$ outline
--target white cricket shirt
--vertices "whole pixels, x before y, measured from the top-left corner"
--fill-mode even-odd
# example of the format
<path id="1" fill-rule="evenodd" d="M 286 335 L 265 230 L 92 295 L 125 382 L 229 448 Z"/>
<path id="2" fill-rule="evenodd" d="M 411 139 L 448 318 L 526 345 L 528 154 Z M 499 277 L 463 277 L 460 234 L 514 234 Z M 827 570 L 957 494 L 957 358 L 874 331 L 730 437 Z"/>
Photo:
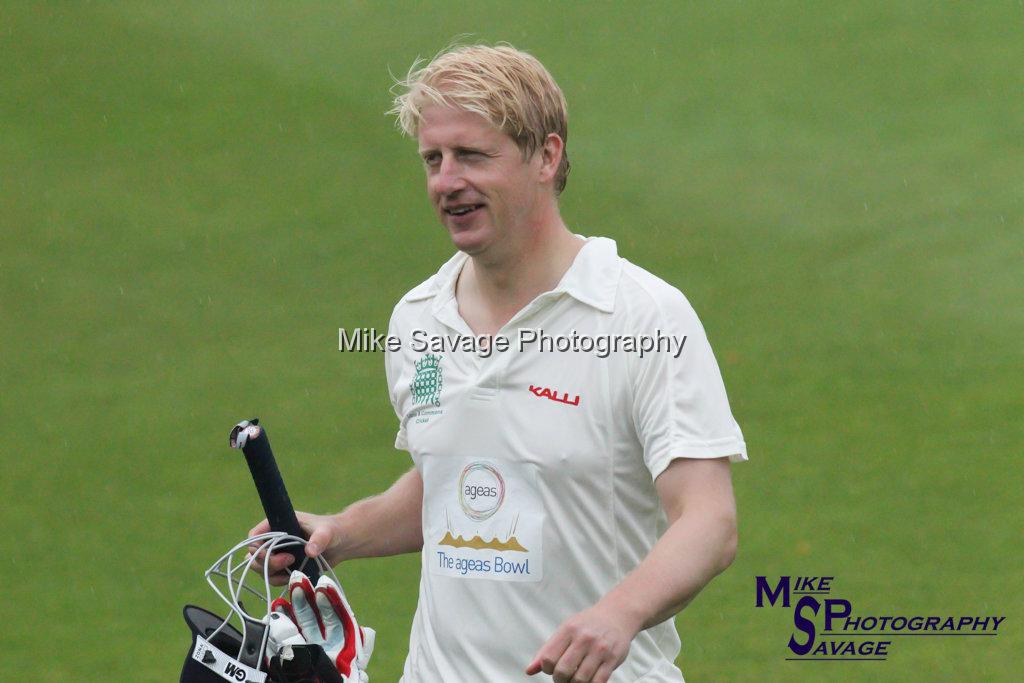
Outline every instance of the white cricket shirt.
<path id="1" fill-rule="evenodd" d="M 395 447 L 409 451 L 424 481 L 422 570 L 419 597 L 403 679 L 407 683 L 451 683 L 551 681 L 544 673 L 530 678 L 522 672 L 540 647 L 566 618 L 595 604 L 647 555 L 667 524 L 653 481 L 675 457 L 747 459 L 742 433 L 732 416 L 721 376 L 700 321 L 683 295 L 675 288 L 618 256 L 613 240 L 590 237 L 555 290 L 539 295 L 498 333 L 508 341 L 508 350 L 493 349 L 487 358 L 464 348 L 450 348 L 473 334 L 458 313 L 454 284 L 468 256 L 458 253 L 438 273 L 408 293 L 394 309 L 389 332 L 402 340 L 401 351 L 387 353 L 386 366 L 391 399 L 401 423 Z M 682 674 L 673 664 L 681 645 L 672 619 L 640 633 L 611 680 L 616 683 L 682 682 Z M 658 339 L 675 337 L 658 343 L 661 350 L 639 353 Z"/>

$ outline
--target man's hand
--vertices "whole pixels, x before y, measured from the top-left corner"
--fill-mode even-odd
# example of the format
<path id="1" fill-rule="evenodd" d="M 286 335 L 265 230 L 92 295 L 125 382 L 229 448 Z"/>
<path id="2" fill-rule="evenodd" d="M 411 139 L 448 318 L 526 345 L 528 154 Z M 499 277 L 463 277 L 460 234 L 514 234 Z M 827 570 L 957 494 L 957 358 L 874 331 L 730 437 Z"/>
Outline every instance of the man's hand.
<path id="1" fill-rule="evenodd" d="M 554 683 L 606 683 L 614 670 L 625 660 L 632 640 L 640 630 L 640 624 L 619 610 L 614 609 L 602 601 L 593 607 L 571 617 L 562 624 L 538 652 L 526 671 L 529 676 L 542 672 L 553 675 Z"/>
<path id="2" fill-rule="evenodd" d="M 317 515 L 301 512 L 295 512 L 301 528 L 308 535 L 309 541 L 305 548 L 305 555 L 311 558 L 320 553 L 331 566 L 347 560 L 364 557 L 382 557 L 417 551 L 423 546 L 421 519 L 423 495 L 423 483 L 419 472 L 413 467 L 403 475 L 384 493 L 358 501 L 336 515 Z M 272 585 L 288 584 L 288 568 L 296 558 L 287 553 L 278 553 L 269 559 L 269 571 Z M 265 519 L 248 532 L 250 536 L 271 531 Z M 253 563 L 253 569 L 262 574 L 265 558 L 260 554 Z"/>
<path id="3" fill-rule="evenodd" d="M 338 562 L 332 558 L 331 551 L 340 544 L 341 539 L 335 515 L 317 515 L 301 512 L 295 512 L 302 529 L 309 539 L 305 547 L 305 555 L 311 559 L 322 553 L 329 564 L 333 565 Z M 269 570 L 271 585 L 286 585 L 289 581 L 288 567 L 296 560 L 293 554 L 280 552 L 272 555 L 269 560 Z M 265 519 L 248 532 L 249 537 L 270 532 L 269 522 Z M 252 566 L 254 571 L 262 573 L 266 559 L 264 553 L 259 553 Z M 255 552 L 259 546 L 255 546 L 251 552 Z"/>

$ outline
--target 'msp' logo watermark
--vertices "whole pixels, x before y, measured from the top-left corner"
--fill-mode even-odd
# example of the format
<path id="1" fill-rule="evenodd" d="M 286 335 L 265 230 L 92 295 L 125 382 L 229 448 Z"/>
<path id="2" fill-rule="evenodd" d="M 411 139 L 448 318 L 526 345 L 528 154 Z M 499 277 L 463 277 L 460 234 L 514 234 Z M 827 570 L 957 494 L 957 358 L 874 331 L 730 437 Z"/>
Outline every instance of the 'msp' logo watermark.
<path id="1" fill-rule="evenodd" d="M 800 595 L 793 609 L 794 632 L 788 642 L 788 648 L 796 657 L 787 657 L 787 661 L 884 661 L 888 656 L 893 637 L 906 636 L 995 636 L 1005 617 L 991 616 L 881 615 L 855 615 L 851 600 L 834 597 L 817 598 L 832 595 L 834 576 L 780 576 L 773 588 L 766 576 L 756 576 L 756 607 L 774 606 L 791 607 L 791 595 Z"/>
<path id="2" fill-rule="evenodd" d="M 788 646 L 797 655 L 807 655 L 813 648 L 816 632 L 815 623 L 802 615 L 803 610 L 809 608 L 816 616 L 822 604 L 812 596 L 829 594 L 834 576 L 798 577 L 792 593 L 804 596 L 798 600 L 794 615 L 794 625 L 808 636 L 805 643 L 799 643 L 795 635 L 790 638 Z M 783 607 L 790 608 L 790 576 L 781 576 L 773 592 L 765 576 L 757 576 L 756 581 L 756 607 L 763 607 L 765 598 L 771 606 L 775 606 L 781 595 Z M 852 610 L 851 602 L 844 599 L 825 599 L 825 631 L 831 631 L 834 619 L 849 617 Z M 882 648 L 873 648 L 863 654 L 885 654 L 885 650 L 890 643 L 886 642 Z"/>

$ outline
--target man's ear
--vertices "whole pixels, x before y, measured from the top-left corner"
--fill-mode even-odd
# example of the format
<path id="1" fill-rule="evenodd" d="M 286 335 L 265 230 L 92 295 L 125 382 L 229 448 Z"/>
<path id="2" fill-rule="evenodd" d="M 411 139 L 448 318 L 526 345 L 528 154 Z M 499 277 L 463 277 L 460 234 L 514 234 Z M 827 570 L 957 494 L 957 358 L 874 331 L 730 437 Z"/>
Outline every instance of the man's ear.
<path id="1" fill-rule="evenodd" d="M 540 151 L 541 166 L 539 178 L 541 182 L 551 182 L 554 178 L 558 170 L 564 151 L 564 142 L 559 135 L 550 132 L 546 137 Z"/>

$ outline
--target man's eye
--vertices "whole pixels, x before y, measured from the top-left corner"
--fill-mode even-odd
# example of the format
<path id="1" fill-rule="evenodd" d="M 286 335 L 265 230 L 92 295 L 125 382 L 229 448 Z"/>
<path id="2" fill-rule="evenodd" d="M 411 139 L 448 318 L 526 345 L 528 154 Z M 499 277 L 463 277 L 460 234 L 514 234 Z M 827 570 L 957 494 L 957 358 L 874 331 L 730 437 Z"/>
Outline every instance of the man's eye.
<path id="1" fill-rule="evenodd" d="M 426 165 L 436 165 L 440 159 L 440 155 L 435 154 L 424 155 L 423 160 Z"/>

